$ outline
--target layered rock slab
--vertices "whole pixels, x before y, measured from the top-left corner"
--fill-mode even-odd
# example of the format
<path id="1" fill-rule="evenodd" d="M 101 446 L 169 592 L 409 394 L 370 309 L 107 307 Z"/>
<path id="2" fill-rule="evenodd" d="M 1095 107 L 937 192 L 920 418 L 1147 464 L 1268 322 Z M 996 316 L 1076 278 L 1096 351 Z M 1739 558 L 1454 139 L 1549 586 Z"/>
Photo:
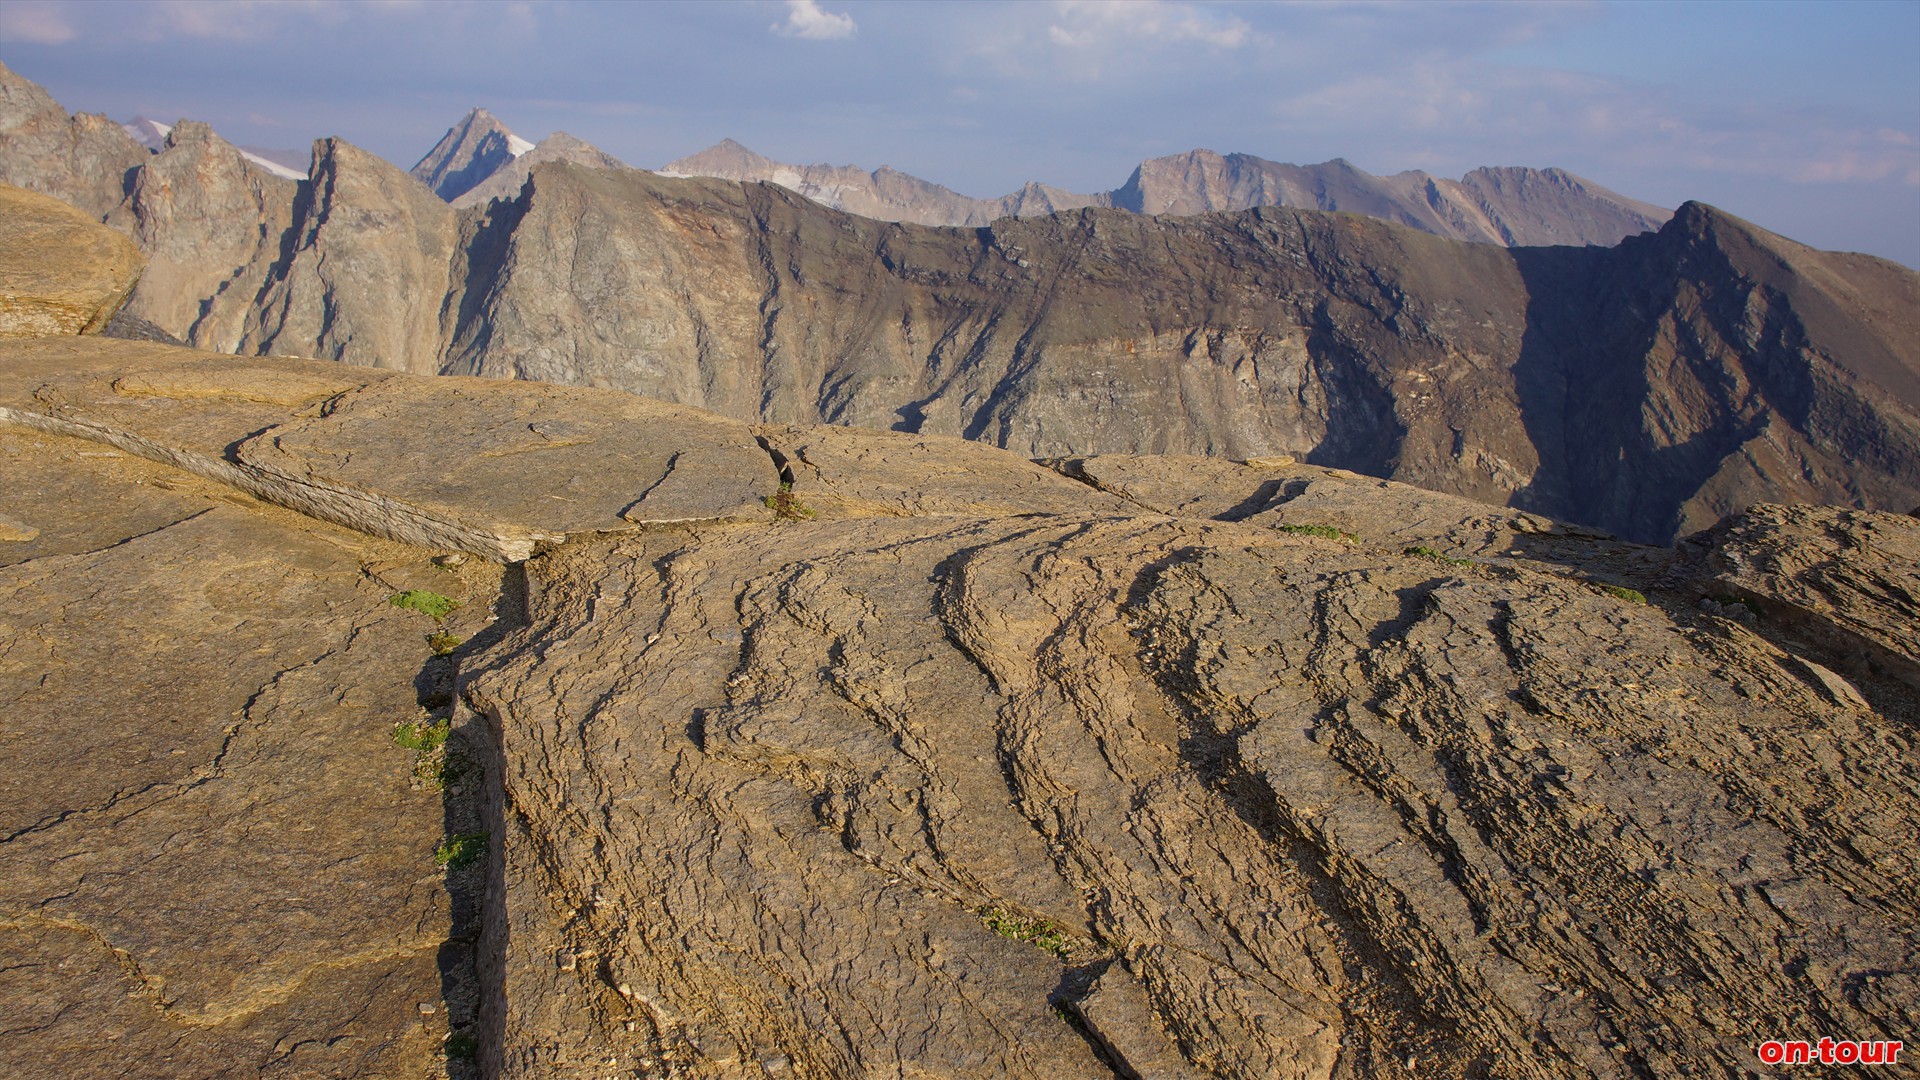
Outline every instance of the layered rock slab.
<path id="1" fill-rule="evenodd" d="M 984 447 L 927 437 L 744 425 L 619 394 L 475 380 L 432 381 L 308 361 L 236 360 L 135 343 L 62 340 L 0 346 L 0 455 L 26 479 L 0 500 L 15 529 L 0 667 L 13 758 L 31 763 L 6 788 L 5 993 L 33 1029 L 5 1046 L 15 1071 L 114 1075 L 140 1060 L 164 1074 L 386 1075 L 428 1067 L 441 1026 L 415 1026 L 437 934 L 469 924 L 422 858 L 453 813 L 423 814 L 390 718 L 449 692 L 488 778 L 484 813 L 486 908 L 476 1039 L 482 1070 L 509 1076 L 1259 1076 L 1638 1076 L 1742 1071 L 1756 1042 L 1791 1030 L 1901 1039 L 1915 1021 L 1919 871 L 1894 838 L 1918 831 L 1913 686 L 1887 658 L 1909 652 L 1911 519 L 1849 511 L 1769 510 L 1676 554 L 1645 558 L 1652 603 L 1593 587 L 1591 561 L 1631 565 L 1633 548 L 1536 517 L 1295 462 L 1109 457 L 1043 469 Z M 452 575 L 409 550 L 252 502 L 255 487 L 318 515 L 358 492 L 361 529 L 512 523 L 530 541 L 490 630 L 485 577 Z M 430 658 L 431 619 L 386 601 L 443 581 L 467 587 L 461 686 Z M 330 888 L 282 893 L 244 927 L 235 878 Z M 1755 618 L 1699 606 L 1731 574 L 1753 593 Z M 364 840 L 397 815 L 408 856 Z M 96 686 L 130 656 L 157 674 Z M 1833 653 L 1861 641 L 1880 651 L 1849 669 Z"/>
<path id="2" fill-rule="evenodd" d="M 146 261 L 137 247 L 122 234 L 103 228 L 75 208 L 55 198 L 0 183 L 0 339 L 97 333 L 107 324 L 134 286 Z"/>
<path id="3" fill-rule="evenodd" d="M 551 385 L 462 378 L 393 382 L 388 374 L 319 361 L 221 357 L 151 343 L 119 341 L 85 345 L 47 341 L 0 348 L 0 420 L 100 441 L 207 476 L 267 500 L 388 538 L 515 560 L 578 533 L 628 530 L 662 522 L 766 518 L 778 482 L 771 462 L 747 425 L 685 406 Z"/>

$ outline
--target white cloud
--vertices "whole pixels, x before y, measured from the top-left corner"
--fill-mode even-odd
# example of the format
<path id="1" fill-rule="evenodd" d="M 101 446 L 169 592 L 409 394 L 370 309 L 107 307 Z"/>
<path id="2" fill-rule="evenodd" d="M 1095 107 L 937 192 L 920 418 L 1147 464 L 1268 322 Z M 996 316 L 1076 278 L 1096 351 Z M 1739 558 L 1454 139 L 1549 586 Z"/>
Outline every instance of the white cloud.
<path id="1" fill-rule="evenodd" d="M 1920 186 L 1920 140 L 1892 128 L 1870 129 L 1812 109 L 1681 107 L 1661 90 L 1573 72 L 1486 64 L 1467 57 L 1427 60 L 1334 81 L 1275 101 L 1271 111 L 1284 133 L 1322 135 L 1365 133 L 1365 141 L 1379 147 L 1425 145 L 1431 165 L 1451 170 L 1491 164 L 1558 165 L 1638 171 L 1659 170 L 1755 177 L 1797 184 L 1873 183 L 1891 179 Z"/>
<path id="2" fill-rule="evenodd" d="M 8 4 L 4 17 L 0 17 L 0 41 L 40 44 L 62 44 L 76 37 L 76 31 L 60 10 L 51 4 L 30 2 L 30 0 L 13 0 Z"/>
<path id="3" fill-rule="evenodd" d="M 774 24 L 768 28 L 778 35 L 813 40 L 847 39 L 855 36 L 857 29 L 854 19 L 849 14 L 828 12 L 821 8 L 817 0 L 787 0 L 788 14 L 784 22 Z"/>
<path id="4" fill-rule="evenodd" d="M 1056 17 L 1048 28 L 1048 39 L 1057 45 L 1076 49 L 1105 47 L 1132 40 L 1145 40 L 1162 43 L 1192 42 L 1219 48 L 1239 48 L 1253 37 L 1250 25 L 1238 17 L 1220 15 L 1188 3 L 1177 3 L 1164 0 L 1061 0 L 1056 6 Z"/>

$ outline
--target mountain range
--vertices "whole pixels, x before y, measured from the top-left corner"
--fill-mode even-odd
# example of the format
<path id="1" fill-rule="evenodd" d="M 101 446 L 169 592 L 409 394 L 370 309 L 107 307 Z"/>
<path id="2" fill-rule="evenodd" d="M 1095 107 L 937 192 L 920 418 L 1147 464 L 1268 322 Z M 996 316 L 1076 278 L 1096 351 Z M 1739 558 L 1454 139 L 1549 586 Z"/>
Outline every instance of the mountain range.
<path id="1" fill-rule="evenodd" d="M 1248 457 L 1282 454 L 1604 528 L 1639 541 L 1668 541 L 1761 498 L 1825 501 L 1904 511 L 1920 502 L 1920 274 L 1873 257 L 1817 252 L 1706 206 L 1689 204 L 1658 230 L 1610 246 L 1506 247 L 1452 240 L 1372 217 L 1270 207 L 1185 217 L 1088 208 L 964 229 L 888 223 L 834 211 L 781 187 L 558 162 L 533 163 L 510 196 L 455 207 L 419 180 L 338 138 L 316 142 L 308 181 L 271 177 L 200 124 L 177 126 L 164 153 L 150 154 L 114 125 L 69 115 L 11 75 L 4 100 L 41 103 L 0 118 L 0 179 L 64 197 L 135 236 L 151 259 L 127 312 L 195 345 L 224 352 L 296 354 L 424 373 L 475 374 L 617 388 L 768 423 L 831 422 L 979 439 L 1037 458 L 1122 451 Z M 433 175 L 472 179 L 454 148 L 493 146 L 499 167 L 529 161 L 479 112 L 421 164 Z M 101 177 L 125 174 L 116 199 Z"/>
<path id="2" fill-rule="evenodd" d="M 767 159 L 728 139 L 709 149 L 667 164 L 660 172 L 670 176 L 701 176 L 779 184 L 831 207 L 867 217 L 932 225 L 984 225 L 1008 216 L 1033 216 L 1089 207 L 1122 209 L 1138 213 L 1186 215 L 1274 206 L 1364 214 L 1455 239 L 1518 246 L 1566 244 L 1612 245 L 1625 237 L 1657 228 L 1671 212 L 1618 194 L 1559 169 L 1481 168 L 1456 181 L 1413 170 L 1379 178 L 1341 159 L 1305 166 L 1278 163 L 1245 154 L 1222 155 L 1204 148 L 1142 162 L 1121 187 L 1086 195 L 1035 183 L 996 199 L 972 199 L 933 183 L 884 167 L 870 173 L 853 166 L 789 165 Z"/>
<path id="3" fill-rule="evenodd" d="M 870 172 L 854 166 L 794 165 L 771 160 L 729 139 L 656 170 L 667 177 L 702 177 L 777 184 L 824 205 L 867 218 L 932 225 L 982 226 L 1007 217 L 1027 217 L 1092 207 L 1152 214 L 1188 215 L 1274 206 L 1363 214 L 1454 239 L 1514 246 L 1611 245 L 1629 236 L 1659 228 L 1671 212 L 1627 197 L 1559 169 L 1481 168 L 1455 181 L 1412 170 L 1380 178 L 1340 159 L 1306 167 L 1201 149 L 1142 162 L 1122 186 L 1086 195 L 1036 182 L 998 198 L 973 198 L 886 166 Z M 461 206 L 517 193 L 531 165 L 543 160 L 570 160 L 593 167 L 622 168 L 618 160 L 561 132 L 542 144 L 540 151 L 479 107 L 458 121 L 410 173 L 448 201 Z"/>

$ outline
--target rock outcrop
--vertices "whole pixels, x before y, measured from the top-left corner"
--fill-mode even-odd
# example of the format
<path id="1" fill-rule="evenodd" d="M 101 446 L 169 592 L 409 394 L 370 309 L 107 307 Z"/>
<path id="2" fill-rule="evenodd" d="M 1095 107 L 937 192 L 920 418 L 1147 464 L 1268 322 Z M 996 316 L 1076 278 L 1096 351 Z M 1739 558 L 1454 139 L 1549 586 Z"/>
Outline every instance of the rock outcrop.
<path id="1" fill-rule="evenodd" d="M 92 336 L 0 343 L 0 754 L 0 982 L 0 1070 L 10 1075 L 669 1077 L 1628 1077 L 1752 1072 L 1759 1042 L 1786 1035 L 1905 1040 L 1920 1017 L 1920 859 L 1920 773 L 1909 747 L 1920 700 L 1920 518 L 1831 507 L 1759 506 L 1674 550 L 1637 547 L 1533 515 L 1295 460 L 1106 455 L 1036 464 L 982 443 L 911 433 L 749 423 L 611 390 L 403 374 L 313 360 L 233 357 Z"/>
<path id="2" fill-rule="evenodd" d="M 243 159 L 254 167 L 280 179 L 297 181 L 305 178 L 306 157 L 292 151 L 268 150 L 263 153 L 257 148 L 242 146 L 235 148 Z M 143 116 L 138 116 L 120 126 L 133 139 L 154 153 L 165 152 L 172 144 L 175 125 L 168 125 Z M 212 131 L 202 122 L 184 120 L 182 124 L 193 124 L 199 129 L 188 133 L 184 137 L 195 140 L 205 139 Z"/>
<path id="3" fill-rule="evenodd" d="M 0 339 L 100 332 L 121 306 L 139 278 L 144 262 L 139 249 L 123 235 L 102 228 L 74 207 L 55 198 L 0 183 Z"/>
<path id="4" fill-rule="evenodd" d="M 169 129 L 161 150 L 136 172 L 125 201 L 105 218 L 107 223 L 133 237 L 148 256 L 148 268 L 127 306 L 127 314 L 168 329 L 180 338 L 220 352 L 238 349 L 263 285 L 271 276 L 291 224 L 298 184 L 250 165 L 239 150 L 218 137 L 206 124 L 185 120 Z"/>
<path id="5" fill-rule="evenodd" d="M 280 352 L 428 373 L 436 371 L 444 301 L 456 287 L 450 276 L 458 229 L 455 212 L 432 193 L 383 160 L 336 138 L 316 142 L 310 181 L 302 185 L 281 250 L 248 315 L 240 349 L 261 354 Z"/>

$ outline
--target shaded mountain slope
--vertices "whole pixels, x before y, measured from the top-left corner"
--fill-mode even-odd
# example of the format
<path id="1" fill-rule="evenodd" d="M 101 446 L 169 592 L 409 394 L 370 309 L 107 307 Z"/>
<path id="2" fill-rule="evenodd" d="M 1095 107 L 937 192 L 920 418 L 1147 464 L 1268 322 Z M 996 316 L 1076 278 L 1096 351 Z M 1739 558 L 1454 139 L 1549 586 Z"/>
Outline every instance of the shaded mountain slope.
<path id="1" fill-rule="evenodd" d="M 409 170 L 409 174 L 448 202 L 460 197 L 530 149 L 532 145 L 516 136 L 485 109 L 476 107 L 452 127 L 432 149 Z"/>
<path id="2" fill-rule="evenodd" d="M 740 189 L 630 174 L 540 170 L 523 198 L 500 206 L 472 235 L 500 245 L 466 266 L 467 291 L 442 364 L 448 370 L 615 386 L 772 421 L 827 421 L 964 435 L 1040 456 L 1096 451 L 1296 454 L 1309 460 L 1600 525 L 1643 540 L 1665 539 L 1769 492 L 1903 510 L 1920 501 L 1920 397 L 1914 390 L 1916 338 L 1905 332 L 1916 275 L 1878 259 L 1813 253 L 1712 209 L 1692 205 L 1659 234 L 1611 249 L 1504 249 L 1460 244 L 1356 217 L 1268 209 L 1177 220 L 1091 210 L 970 230 L 930 230 L 833 215 L 772 187 Z"/>

